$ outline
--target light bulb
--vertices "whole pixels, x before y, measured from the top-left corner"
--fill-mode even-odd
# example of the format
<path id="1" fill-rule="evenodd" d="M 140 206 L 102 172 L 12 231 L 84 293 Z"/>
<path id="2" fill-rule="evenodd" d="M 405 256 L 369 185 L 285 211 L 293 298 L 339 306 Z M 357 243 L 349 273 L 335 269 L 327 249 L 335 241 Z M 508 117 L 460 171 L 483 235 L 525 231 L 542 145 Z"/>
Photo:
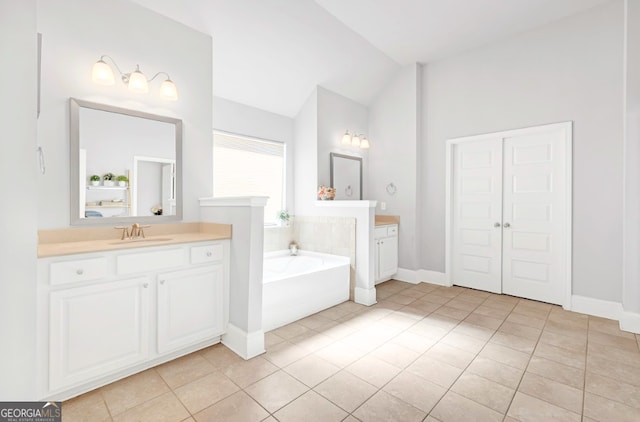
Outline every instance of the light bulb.
<path id="1" fill-rule="evenodd" d="M 350 145 L 351 143 L 351 136 L 347 130 L 344 135 L 342 137 L 341 143 L 344 145 Z"/>
<path id="2" fill-rule="evenodd" d="M 363 149 L 368 149 L 370 146 L 369 141 L 366 137 L 362 137 L 360 144 L 360 148 Z"/>
<path id="3" fill-rule="evenodd" d="M 357 134 L 352 136 L 351 145 L 354 146 L 360 146 L 360 138 Z"/>
<path id="4" fill-rule="evenodd" d="M 114 85 L 115 81 L 114 75 L 112 70 L 110 66 L 105 62 L 101 59 L 94 64 L 92 68 L 92 81 L 97 84 L 108 86 Z"/>
<path id="5" fill-rule="evenodd" d="M 177 92 L 177 88 L 174 82 L 168 79 L 161 83 L 160 89 L 162 97 L 167 100 L 173 101 L 177 101 L 178 97 Z"/>
<path id="6" fill-rule="evenodd" d="M 148 93 L 149 88 L 148 87 L 148 82 L 145 76 L 139 69 L 138 66 L 135 71 L 130 74 L 129 77 L 128 87 L 131 92 L 144 94 Z"/>

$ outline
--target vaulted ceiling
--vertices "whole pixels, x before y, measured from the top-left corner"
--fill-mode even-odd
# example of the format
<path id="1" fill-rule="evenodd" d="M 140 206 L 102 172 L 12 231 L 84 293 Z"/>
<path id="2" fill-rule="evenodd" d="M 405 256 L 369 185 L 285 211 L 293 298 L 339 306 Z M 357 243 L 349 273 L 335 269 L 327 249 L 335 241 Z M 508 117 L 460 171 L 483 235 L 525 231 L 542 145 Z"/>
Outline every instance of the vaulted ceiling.
<path id="1" fill-rule="evenodd" d="M 287 116 L 294 116 L 317 84 L 367 105 L 400 66 L 416 62 L 428 63 L 525 31 L 612 0 L 180 0 L 132 0 L 141 5 L 212 36 L 213 40 L 213 85 L 214 95 Z"/>

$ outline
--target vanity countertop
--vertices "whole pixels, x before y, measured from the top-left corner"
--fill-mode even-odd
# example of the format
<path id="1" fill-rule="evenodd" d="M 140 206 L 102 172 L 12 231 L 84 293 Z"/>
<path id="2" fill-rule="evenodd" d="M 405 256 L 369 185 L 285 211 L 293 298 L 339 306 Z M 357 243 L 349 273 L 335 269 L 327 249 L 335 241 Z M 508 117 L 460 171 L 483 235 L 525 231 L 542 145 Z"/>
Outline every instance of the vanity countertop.
<path id="1" fill-rule="evenodd" d="M 392 224 L 399 224 L 400 220 L 400 216 L 390 215 L 375 215 L 375 226 L 387 225 Z"/>
<path id="2" fill-rule="evenodd" d="M 106 251 L 155 246 L 162 246 L 185 243 L 231 239 L 231 225 L 210 223 L 181 223 L 177 224 L 155 225 L 145 229 L 145 239 L 120 240 L 121 232 L 110 227 L 82 228 L 75 228 L 52 230 L 39 230 L 38 257 L 42 258 L 47 257 Z"/>

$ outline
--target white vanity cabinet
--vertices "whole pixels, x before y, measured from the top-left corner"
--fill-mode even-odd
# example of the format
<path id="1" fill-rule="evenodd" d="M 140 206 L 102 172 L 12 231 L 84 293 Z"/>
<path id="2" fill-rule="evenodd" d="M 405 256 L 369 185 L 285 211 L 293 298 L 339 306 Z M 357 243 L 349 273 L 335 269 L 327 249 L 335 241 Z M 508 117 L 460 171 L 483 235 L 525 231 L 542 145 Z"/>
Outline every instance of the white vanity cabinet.
<path id="1" fill-rule="evenodd" d="M 203 339 L 219 334 L 223 331 L 223 307 L 218 305 L 222 302 L 223 292 L 224 270 L 223 264 L 219 264 L 193 270 L 185 270 L 159 274 L 158 278 L 157 309 L 157 347 L 159 353 L 175 350 Z"/>
<path id="2" fill-rule="evenodd" d="M 150 283 L 148 277 L 139 277 L 130 279 L 60 290 L 50 293 L 50 315 L 49 370 L 50 384 L 53 388 L 79 383 L 143 361 L 148 359 Z"/>
<path id="3" fill-rule="evenodd" d="M 388 225 L 375 226 L 375 260 L 374 267 L 376 284 L 390 279 L 398 270 L 398 224 L 392 224 Z"/>
<path id="4" fill-rule="evenodd" d="M 229 240 L 220 240 L 51 257 L 38 259 L 38 380 L 41 399 L 62 400 L 207 346 L 219 342 L 228 322 L 229 262 Z"/>

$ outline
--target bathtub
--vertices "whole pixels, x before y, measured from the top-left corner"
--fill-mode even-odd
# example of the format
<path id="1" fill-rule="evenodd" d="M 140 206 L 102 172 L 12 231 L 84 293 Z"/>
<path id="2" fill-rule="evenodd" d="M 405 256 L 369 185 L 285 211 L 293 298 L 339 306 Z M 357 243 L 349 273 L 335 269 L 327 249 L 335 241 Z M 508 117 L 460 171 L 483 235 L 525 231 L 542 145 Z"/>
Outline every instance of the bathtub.
<path id="1" fill-rule="evenodd" d="M 346 257 L 300 250 L 297 256 L 290 256 L 289 250 L 268 253 L 264 255 L 263 276 L 263 331 L 269 331 L 300 319 L 343 302 L 349 300 L 350 272 L 350 260 Z"/>

